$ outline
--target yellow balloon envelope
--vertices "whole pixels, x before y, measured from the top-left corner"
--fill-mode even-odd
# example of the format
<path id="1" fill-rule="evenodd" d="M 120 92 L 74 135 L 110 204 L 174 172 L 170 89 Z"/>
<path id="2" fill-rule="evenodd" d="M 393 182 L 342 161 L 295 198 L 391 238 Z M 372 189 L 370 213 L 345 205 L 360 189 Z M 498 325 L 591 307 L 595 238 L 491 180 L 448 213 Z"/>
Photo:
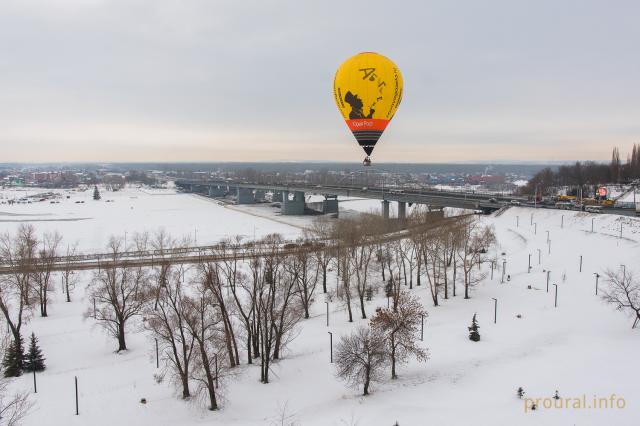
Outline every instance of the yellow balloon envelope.
<path id="1" fill-rule="evenodd" d="M 366 151 L 365 165 L 371 164 L 369 158 L 377 142 L 390 121 L 393 117 L 402 99 L 403 81 L 400 71 L 393 61 L 382 55 L 371 52 L 364 52 L 351 57 L 341 64 L 336 73 L 334 80 L 334 97 L 339 110 L 358 143 Z"/>

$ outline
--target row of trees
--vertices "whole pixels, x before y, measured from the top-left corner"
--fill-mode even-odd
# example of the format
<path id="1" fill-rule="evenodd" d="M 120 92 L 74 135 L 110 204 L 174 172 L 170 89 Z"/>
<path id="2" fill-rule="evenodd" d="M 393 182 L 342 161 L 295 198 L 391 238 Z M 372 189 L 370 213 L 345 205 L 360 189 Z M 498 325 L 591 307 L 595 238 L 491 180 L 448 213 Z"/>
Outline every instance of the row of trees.
<path id="1" fill-rule="evenodd" d="M 136 250 L 154 249 L 158 254 L 154 267 L 123 267 L 119 261 L 124 253 L 122 240 L 113 237 L 109 244 L 110 261 L 105 262 L 94 274 L 88 293 L 90 304 L 86 314 L 95 318 L 118 342 L 117 351 L 127 350 L 126 331 L 136 317 L 158 342 L 166 365 L 165 371 L 179 386 L 183 399 L 192 396 L 191 382 L 199 384 L 197 393 L 208 395 L 210 409 L 218 407 L 217 384 L 232 376 L 235 368 L 243 362 L 260 364 L 260 382 L 269 383 L 272 363 L 280 360 L 287 345 L 296 335 L 295 329 L 300 320 L 310 317 L 310 309 L 318 291 L 345 305 L 349 321 L 353 321 L 354 309 L 358 309 L 362 318 L 367 318 L 366 300 L 383 287 L 393 304 L 389 311 L 379 310 L 372 321 L 373 327 L 382 330 L 383 319 L 393 321 L 398 312 L 403 313 L 402 299 L 413 300 L 401 294 L 402 285 L 412 288 L 427 279 L 435 305 L 441 293 L 448 299 L 451 286 L 455 296 L 457 280 L 464 285 L 465 297 L 470 297 L 469 289 L 483 276 L 478 266 L 494 239 L 491 229 L 480 226 L 475 217 L 443 222 L 444 226 L 425 228 L 434 217 L 425 211 L 416 213 L 409 219 L 410 227 L 407 238 L 380 238 L 389 230 L 388 223 L 370 214 L 358 220 L 317 220 L 305 236 L 289 249 L 280 235 L 269 235 L 248 248 L 239 237 L 224 240 L 204 254 L 216 255 L 217 261 L 202 261 L 188 267 L 171 263 L 167 252 L 190 244 L 190 240 L 177 240 L 162 231 L 153 235 L 139 234 L 132 239 Z M 395 377 L 395 353 L 410 348 L 404 340 L 398 347 L 391 332 L 391 375 Z M 336 271 L 337 285 L 335 290 L 329 288 L 328 274 Z M 312 238 L 323 240 L 320 246 Z"/>
<path id="2" fill-rule="evenodd" d="M 562 165 L 555 171 L 548 167 L 538 172 L 521 191 L 525 194 L 534 194 L 537 186 L 539 195 L 553 195 L 553 187 L 564 186 L 572 186 L 594 193 L 597 185 L 609 183 L 618 183 L 629 182 L 640 178 L 640 144 L 634 144 L 624 164 L 621 160 L 620 153 L 617 147 L 613 149 L 611 162 L 608 164 L 589 161 L 584 163 L 579 161 L 572 165 Z"/>
<path id="3" fill-rule="evenodd" d="M 108 248 L 112 262 L 104 262 L 94 274 L 87 292 L 89 305 L 86 315 L 93 317 L 116 339 L 118 351 L 127 349 L 127 330 L 147 329 L 158 342 L 166 366 L 159 379 L 168 375 L 179 387 L 184 398 L 192 397 L 192 384 L 198 383 L 197 395 L 208 395 L 210 409 L 217 409 L 220 383 L 233 376 L 234 369 L 242 362 L 260 364 L 260 382 L 269 383 L 272 363 L 281 359 L 288 343 L 296 336 L 295 328 L 299 321 L 310 316 L 310 310 L 319 290 L 327 294 L 327 298 L 344 304 L 351 322 L 356 308 L 363 319 L 368 317 L 366 300 L 382 288 L 393 303 L 389 313 L 398 313 L 402 286 L 410 288 L 428 282 L 434 305 L 456 293 L 456 283 L 463 285 L 465 297 L 470 297 L 469 289 L 484 276 L 479 267 L 494 239 L 492 231 L 471 217 L 441 223 L 439 227 L 428 227 L 433 217 L 429 212 L 417 210 L 410 218 L 406 238 L 383 238 L 379 236 L 393 230 L 387 222 L 374 215 L 366 215 L 358 220 L 317 220 L 310 231 L 292 248 L 283 252 L 284 241 L 280 235 L 270 235 L 254 245 L 255 254 L 246 258 L 247 250 L 240 238 L 229 238 L 211 249 L 211 254 L 224 255 L 224 261 L 200 262 L 189 267 L 171 263 L 168 252 L 173 248 L 190 246 L 191 240 L 176 240 L 164 232 L 135 235 L 131 244 L 135 250 L 153 249 L 160 252 L 153 267 L 128 267 L 118 263 L 127 249 L 120 238 L 111 238 Z M 48 316 L 47 307 L 54 280 L 53 265 L 60 254 L 61 238 L 55 233 L 36 238 L 33 227 L 23 224 L 14 235 L 4 234 L 0 239 L 2 261 L 13 266 L 13 274 L 1 276 L 0 305 L 17 348 L 21 348 L 23 325 L 39 307 L 41 316 Z M 68 301 L 75 285 L 71 264 L 67 262 L 59 275 Z M 337 284 L 335 290 L 329 288 L 328 275 L 336 272 Z M 319 249 L 311 238 L 324 239 L 325 249 Z M 377 312 L 373 324 L 382 322 L 383 310 Z M 392 360 L 392 377 L 397 374 Z M 75 254 L 68 247 L 66 254 Z"/>

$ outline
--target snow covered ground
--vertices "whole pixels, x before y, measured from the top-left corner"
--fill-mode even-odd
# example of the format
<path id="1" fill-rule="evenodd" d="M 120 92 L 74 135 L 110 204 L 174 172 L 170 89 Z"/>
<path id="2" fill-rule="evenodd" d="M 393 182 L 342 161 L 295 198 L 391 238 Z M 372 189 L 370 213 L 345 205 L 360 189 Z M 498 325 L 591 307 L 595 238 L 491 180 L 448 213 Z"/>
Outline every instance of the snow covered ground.
<path id="1" fill-rule="evenodd" d="M 349 425 L 369 426 L 414 425 L 637 425 L 640 414 L 640 389 L 637 378 L 640 331 L 632 331 L 629 318 L 602 303 L 594 293 L 594 273 L 621 266 L 640 274 L 640 220 L 629 217 L 514 207 L 497 217 L 482 218 L 494 226 L 499 241 L 498 258 L 506 260 L 506 273 L 512 277 L 508 283 L 500 284 L 501 270 L 476 287 L 468 301 L 457 295 L 433 307 L 426 287 L 412 290 L 421 297 L 429 313 L 425 328 L 424 345 L 430 349 L 430 360 L 421 364 L 412 362 L 399 368 L 399 379 L 375 383 L 368 398 L 335 379 L 333 365 L 329 363 L 329 331 L 334 332 L 334 341 L 366 320 L 357 319 L 351 325 L 342 306 L 331 303 L 330 327 L 326 326 L 324 298 L 319 293 L 310 319 L 299 324 L 299 335 L 280 362 L 274 365 L 272 384 L 259 384 L 259 367 L 242 365 L 236 378 L 230 381 L 222 410 L 208 413 L 199 402 L 182 402 L 169 383 L 156 383 L 154 344 L 143 332 L 130 332 L 127 353 L 114 354 L 114 342 L 81 315 L 90 306 L 80 285 L 72 303 L 65 303 L 58 288 L 48 318 L 34 317 L 25 328 L 25 335 L 35 330 L 47 360 L 47 371 L 38 374 L 38 393 L 31 396 L 36 405 L 23 424 L 36 425 L 272 425 L 284 405 L 295 424 L 304 426 Z M 114 199 L 114 203 L 94 202 L 89 191 L 60 204 L 0 205 L 0 231 L 14 229 L 18 222 L 6 222 L 12 219 L 28 220 L 31 216 L 48 220 L 34 223 L 39 231 L 58 229 L 68 238 L 79 241 L 83 249 L 101 249 L 108 234 L 149 230 L 163 226 L 175 235 L 190 234 L 197 225 L 198 242 L 213 241 L 226 234 L 252 234 L 254 225 L 258 236 L 272 231 L 295 237 L 308 218 L 287 218 L 273 213 L 268 206 L 224 207 L 212 201 L 185 194 L 153 196 L 136 189 L 119 193 L 103 193 L 103 199 Z M 529 397 L 551 397 L 557 388 L 561 397 L 586 398 L 587 404 L 595 396 L 609 398 L 611 394 L 624 398 L 625 408 L 599 409 L 542 409 L 527 413 L 515 392 L 521 385 Z M 467 339 L 472 314 L 477 312 L 482 340 L 476 344 Z M 13 381 L 13 388 L 32 389 L 32 377 L 27 375 Z M 554 308 L 554 286 L 546 293 L 546 270 L 551 270 L 551 284 L 558 284 L 558 307 Z M 80 415 L 75 417 L 73 377 L 78 376 Z M 377 296 L 366 308 L 371 315 L 377 305 L 386 305 L 386 299 Z M 343 202 L 342 208 L 364 209 L 367 201 Z M 497 325 L 493 323 L 494 298 L 498 299 Z M 65 223 L 54 219 L 90 217 Z M 579 272 L 580 254 L 583 258 L 583 271 Z M 527 273 L 529 254 L 533 269 Z M 86 204 L 73 203 L 82 197 Z"/>
<path id="2" fill-rule="evenodd" d="M 128 234 L 129 243 L 134 232 L 154 232 L 161 228 L 177 237 L 188 236 L 200 245 L 216 242 L 228 235 L 243 235 L 248 238 L 259 237 L 274 232 L 279 232 L 287 238 L 295 238 L 301 231 L 296 227 L 250 215 L 239 214 L 227 206 L 212 199 L 166 190 L 129 187 L 119 192 L 101 191 L 101 201 L 92 200 L 93 191 L 78 192 L 57 190 L 61 195 L 60 204 L 51 204 L 49 200 L 27 204 L 0 204 L 0 230 L 13 229 L 23 222 L 33 223 L 39 233 L 58 230 L 65 238 L 65 243 L 72 244 L 77 241 L 79 250 L 91 252 L 103 251 L 109 236 Z M 25 190 L 6 190 L 1 192 L 5 199 L 24 197 Z M 47 192 L 43 190 L 28 189 L 26 195 Z"/>

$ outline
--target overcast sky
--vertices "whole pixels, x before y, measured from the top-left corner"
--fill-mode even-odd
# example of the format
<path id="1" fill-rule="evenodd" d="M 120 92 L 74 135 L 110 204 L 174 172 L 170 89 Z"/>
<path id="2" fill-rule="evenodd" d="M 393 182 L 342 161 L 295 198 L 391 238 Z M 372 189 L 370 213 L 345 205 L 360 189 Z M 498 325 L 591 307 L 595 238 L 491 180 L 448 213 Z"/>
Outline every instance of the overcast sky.
<path id="1" fill-rule="evenodd" d="M 460 161 L 608 159 L 614 145 L 624 154 L 640 137 L 640 2 L 611 0 L 461 1 L 259 0 L 255 1 L 141 0 L 0 0 L 0 161 L 174 161 L 361 160 L 363 155 L 335 107 L 331 89 L 335 70 L 342 61 L 360 51 L 375 51 L 390 57 L 402 70 L 405 86 L 403 103 L 376 148 L 373 161 L 448 162 Z"/>

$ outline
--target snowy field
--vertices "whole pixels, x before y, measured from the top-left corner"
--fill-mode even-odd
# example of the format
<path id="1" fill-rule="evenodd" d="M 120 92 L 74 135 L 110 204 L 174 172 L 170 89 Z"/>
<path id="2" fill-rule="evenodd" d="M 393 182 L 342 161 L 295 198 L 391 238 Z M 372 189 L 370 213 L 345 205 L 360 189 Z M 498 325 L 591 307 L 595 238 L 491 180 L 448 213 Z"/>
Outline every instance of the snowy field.
<path id="1" fill-rule="evenodd" d="M 101 200 L 93 201 L 93 189 L 82 192 L 56 190 L 62 197 L 59 204 L 51 204 L 49 200 L 27 204 L 0 204 L 0 231 L 17 228 L 19 223 L 28 222 L 34 225 L 39 234 L 58 230 L 65 238 L 65 243 L 78 243 L 78 250 L 92 252 L 103 251 L 110 235 L 123 236 L 127 232 L 131 244 L 131 236 L 136 232 L 154 232 L 162 228 L 175 237 L 187 236 L 200 245 L 216 242 L 226 236 L 242 235 L 247 238 L 260 237 L 277 231 L 287 238 L 295 238 L 301 231 L 296 227 L 246 214 L 239 214 L 231 208 L 212 199 L 166 190 L 128 187 L 118 192 L 101 191 Z M 27 191 L 17 190 L 4 190 L 1 194 L 6 200 L 49 191 L 31 189 Z"/>
<path id="2" fill-rule="evenodd" d="M 637 425 L 640 418 L 640 387 L 638 383 L 638 362 L 640 355 L 640 331 L 632 330 L 629 318 L 604 304 L 594 293 L 594 273 L 623 265 L 640 275 L 640 221 L 634 218 L 516 207 L 482 221 L 496 226 L 499 265 L 504 258 L 510 281 L 500 284 L 500 270 L 473 289 L 469 300 L 453 297 L 433 308 L 427 287 L 414 288 L 430 314 L 425 325 L 424 346 L 430 349 L 430 361 L 400 366 L 398 379 L 374 383 L 371 396 L 361 397 L 361 389 L 349 388 L 335 378 L 333 365 L 329 363 L 328 331 L 334 332 L 334 342 L 366 319 L 348 323 L 344 309 L 337 304 L 331 306 L 330 327 L 326 326 L 324 297 L 318 293 L 311 318 L 300 322 L 297 339 L 290 345 L 283 360 L 273 366 L 272 384 L 259 384 L 259 366 L 240 366 L 237 378 L 230 381 L 220 412 L 208 412 L 202 403 L 181 401 L 169 383 L 156 383 L 153 343 L 143 332 L 130 332 L 127 353 L 114 354 L 114 341 L 81 314 L 90 306 L 81 285 L 73 295 L 73 303 L 65 303 L 58 287 L 47 319 L 34 317 L 24 329 L 25 336 L 35 330 L 47 360 L 47 370 L 38 374 L 38 393 L 31 396 L 36 405 L 23 423 L 28 426 L 55 425 L 273 425 L 283 406 L 298 426 L 365 426 L 458 425 Z M 72 193 L 59 204 L 0 205 L 0 231 L 12 230 L 22 221 L 34 219 L 38 231 L 59 230 L 67 240 L 77 240 L 84 250 L 101 250 L 109 234 L 165 228 L 176 236 L 197 232 L 198 243 L 212 242 L 225 235 L 279 232 L 294 238 L 309 219 L 281 217 L 267 206 L 224 207 L 212 201 L 188 194 L 155 195 L 146 190 L 133 189 L 117 193 L 103 192 L 103 201 L 93 202 L 90 192 Z M 530 397 L 551 397 L 556 389 L 563 398 L 624 397 L 625 408 L 599 409 L 543 409 L 527 413 L 515 392 L 521 385 Z M 340 208 L 364 211 L 379 207 L 379 202 L 364 201 L 343 202 Z M 477 343 L 469 341 L 467 328 L 477 312 L 482 340 Z M 32 375 L 24 375 L 11 384 L 16 389 L 32 390 Z M 551 270 L 551 283 L 558 285 L 558 308 L 554 308 L 554 286 L 546 293 L 546 270 Z M 78 376 L 80 415 L 75 417 L 73 377 Z M 368 314 L 388 302 L 379 296 L 367 305 Z M 493 323 L 494 298 L 498 299 L 497 325 Z M 583 255 L 583 271 L 579 272 L 579 255 Z M 529 254 L 533 269 L 527 274 Z"/>

